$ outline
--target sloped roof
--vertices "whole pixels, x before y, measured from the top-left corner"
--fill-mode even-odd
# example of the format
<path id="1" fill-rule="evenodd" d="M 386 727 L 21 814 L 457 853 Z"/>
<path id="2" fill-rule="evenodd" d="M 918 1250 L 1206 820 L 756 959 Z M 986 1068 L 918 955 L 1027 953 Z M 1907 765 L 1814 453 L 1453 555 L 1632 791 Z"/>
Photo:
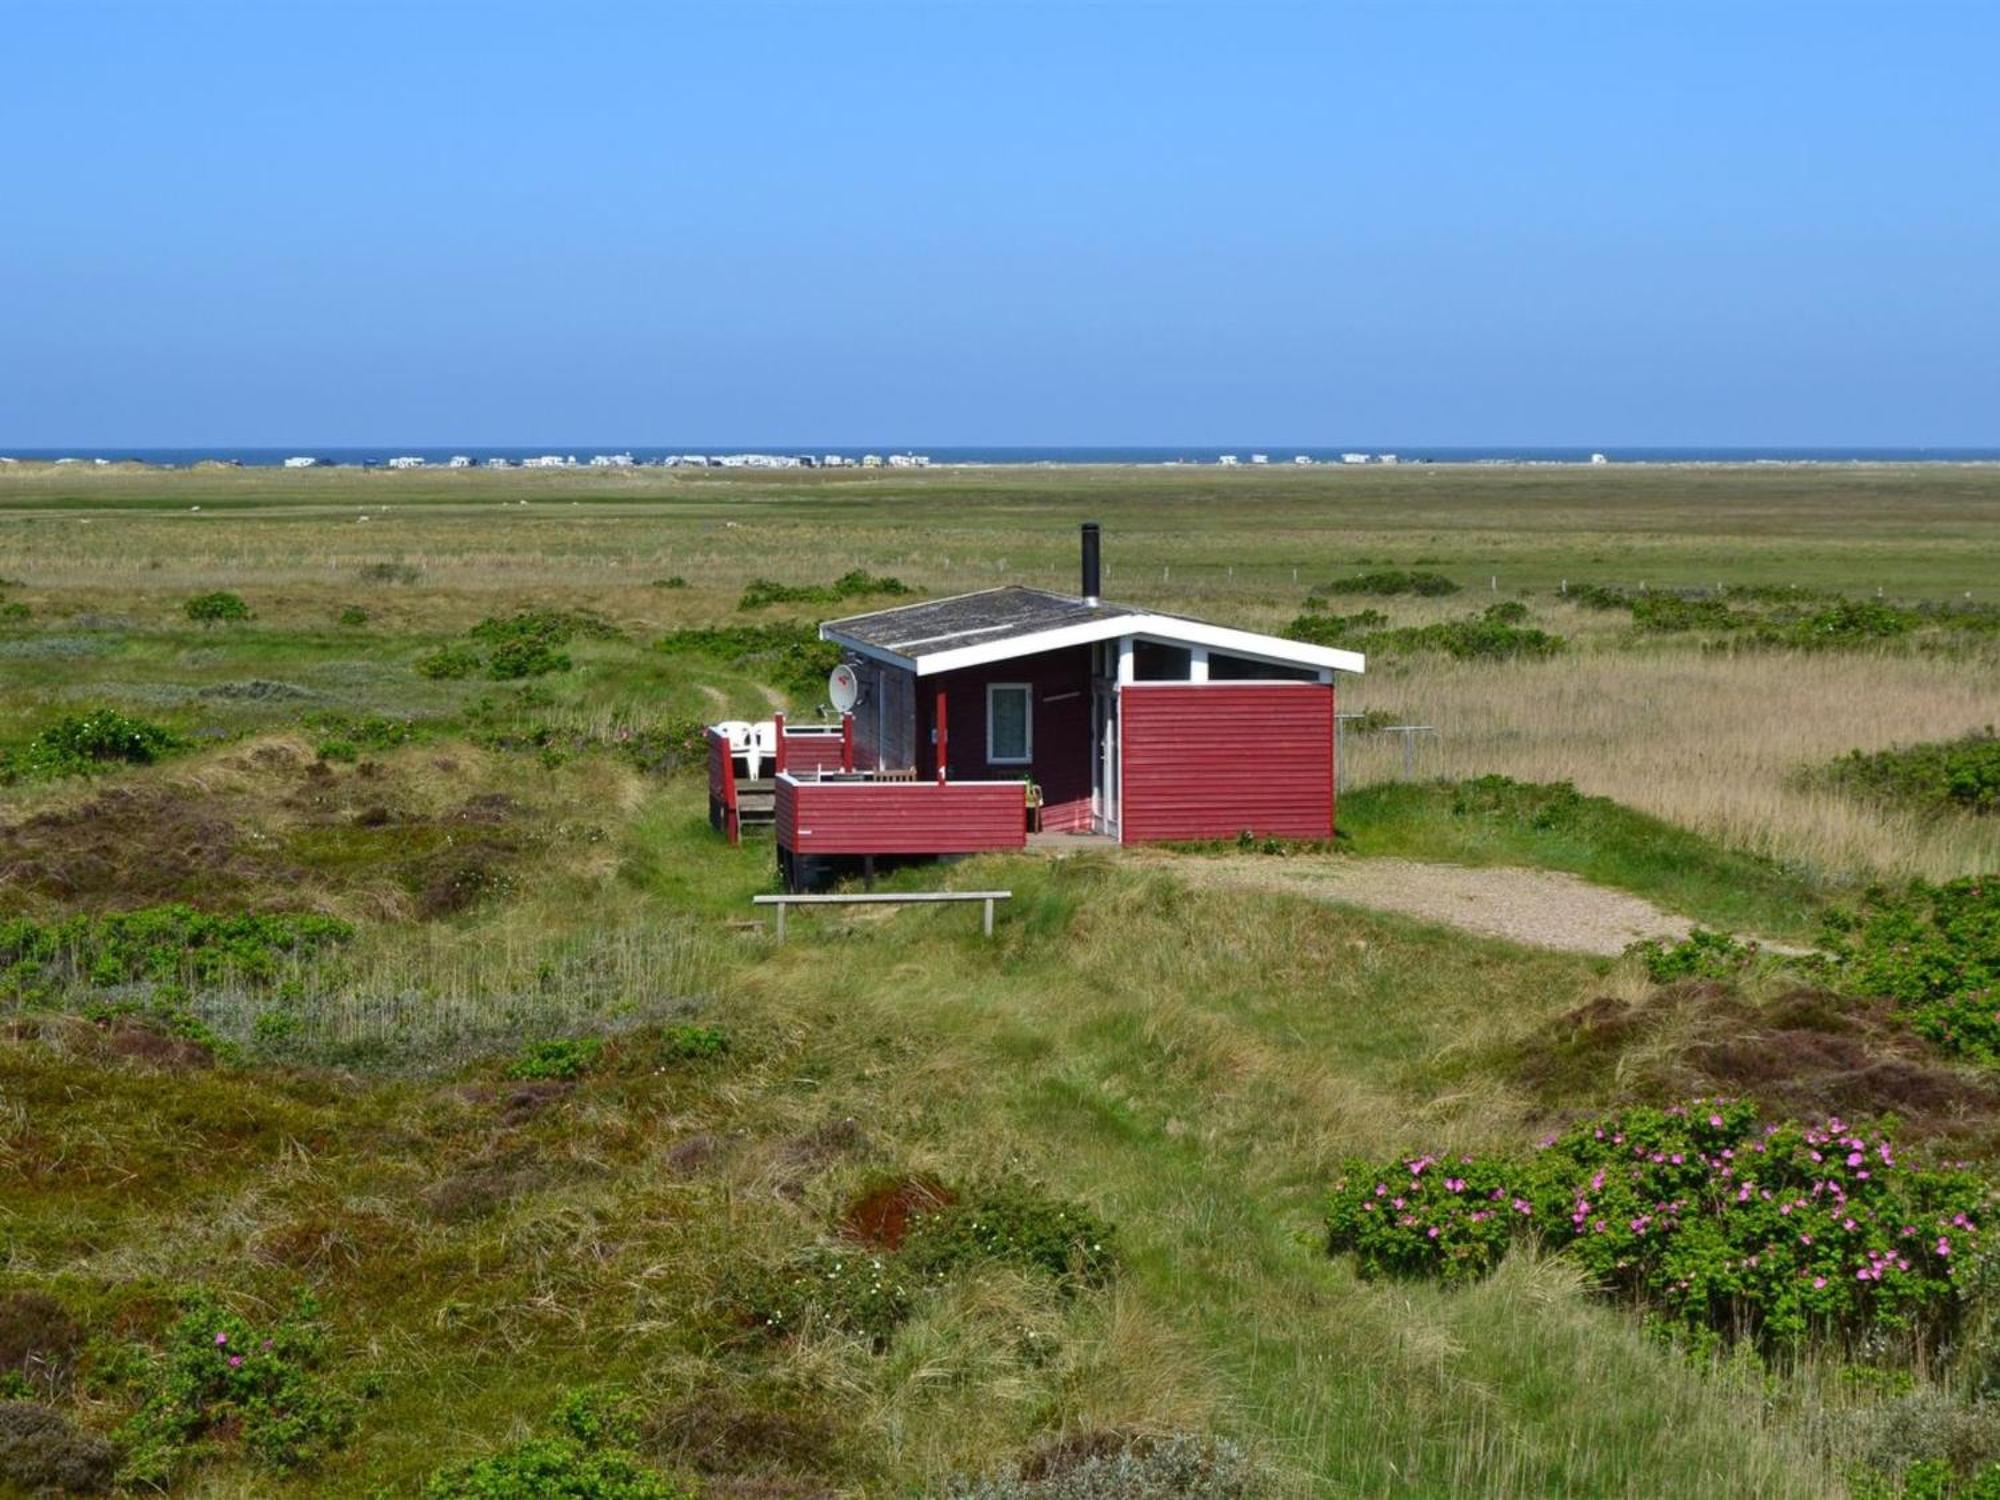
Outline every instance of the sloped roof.
<path id="1" fill-rule="evenodd" d="M 1007 586 L 912 604 L 828 622 L 820 628 L 823 637 L 884 650 L 911 660 L 972 645 L 990 644 L 1084 623 L 1138 614 L 1142 611 L 1023 586 Z"/>
<path id="2" fill-rule="evenodd" d="M 1002 587 L 828 621 L 819 628 L 821 637 L 924 676 L 1133 634 L 1306 667 L 1358 673 L 1365 669 L 1360 653 L 1302 643 L 1118 604 L 1020 586 Z"/>

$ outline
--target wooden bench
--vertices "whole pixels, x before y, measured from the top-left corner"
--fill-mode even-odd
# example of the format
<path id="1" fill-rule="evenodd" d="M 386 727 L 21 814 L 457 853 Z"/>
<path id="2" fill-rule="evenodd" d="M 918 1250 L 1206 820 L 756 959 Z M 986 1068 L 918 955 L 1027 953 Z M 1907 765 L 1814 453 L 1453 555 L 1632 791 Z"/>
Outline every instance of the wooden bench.
<path id="1" fill-rule="evenodd" d="M 1011 898 L 1011 891 L 956 891 L 897 893 L 828 893 L 755 895 L 752 899 L 754 906 L 771 906 L 776 909 L 775 938 L 781 942 L 786 934 L 787 908 L 798 905 L 941 903 L 979 901 L 983 906 L 982 924 L 984 936 L 992 937 L 996 902 Z"/>

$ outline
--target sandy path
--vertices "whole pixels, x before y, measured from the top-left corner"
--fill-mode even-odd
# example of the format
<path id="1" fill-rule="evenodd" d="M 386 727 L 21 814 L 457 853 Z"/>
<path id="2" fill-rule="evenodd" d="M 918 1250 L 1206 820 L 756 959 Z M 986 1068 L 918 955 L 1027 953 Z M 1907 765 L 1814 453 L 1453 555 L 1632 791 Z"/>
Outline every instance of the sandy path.
<path id="1" fill-rule="evenodd" d="M 1191 883 L 1242 886 L 1288 892 L 1392 912 L 1522 944 L 1602 955 L 1619 955 L 1628 944 L 1644 938 L 1684 938 L 1693 924 L 1634 895 L 1593 885 L 1573 875 L 1513 867 L 1472 867 L 1389 858 L 1322 858 L 1254 856 L 1176 857 L 1174 872 Z"/>

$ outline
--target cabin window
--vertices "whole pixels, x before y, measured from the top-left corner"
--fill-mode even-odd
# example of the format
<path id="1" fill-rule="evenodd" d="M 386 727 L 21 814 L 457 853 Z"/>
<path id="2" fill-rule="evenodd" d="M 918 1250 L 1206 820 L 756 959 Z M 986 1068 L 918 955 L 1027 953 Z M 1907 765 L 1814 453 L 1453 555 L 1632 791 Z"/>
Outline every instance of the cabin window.
<path id="1" fill-rule="evenodd" d="M 1314 669 L 1267 662 L 1211 651 L 1207 660 L 1210 681 L 1294 681 L 1317 682 L 1320 674 Z"/>
<path id="2" fill-rule="evenodd" d="M 1186 682 L 1191 678 L 1192 657 L 1190 648 L 1140 639 L 1134 642 L 1133 660 L 1134 680 Z"/>
<path id="3" fill-rule="evenodd" d="M 1029 684 L 993 683 L 987 687 L 987 760 L 990 764 L 1011 765 L 1028 764 L 1032 759 L 1032 694 Z"/>

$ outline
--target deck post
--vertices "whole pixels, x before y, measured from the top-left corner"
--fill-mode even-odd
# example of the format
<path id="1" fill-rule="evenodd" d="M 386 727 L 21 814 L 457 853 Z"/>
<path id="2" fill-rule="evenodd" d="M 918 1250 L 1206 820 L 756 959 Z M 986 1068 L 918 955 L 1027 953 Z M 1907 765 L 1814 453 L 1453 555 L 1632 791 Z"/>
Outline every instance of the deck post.
<path id="1" fill-rule="evenodd" d="M 775 775 L 782 775 L 787 769 L 786 750 L 785 714 L 778 711 L 774 716 L 774 750 L 773 767 Z"/>
<path id="2" fill-rule="evenodd" d="M 947 694 L 941 689 L 936 693 L 935 708 L 935 740 L 936 780 L 939 785 L 944 785 L 948 779 L 947 767 L 948 751 Z"/>
<path id="3" fill-rule="evenodd" d="M 842 772 L 851 773 L 854 769 L 854 721 L 852 712 L 843 712 L 841 716 L 842 751 Z"/>
<path id="4" fill-rule="evenodd" d="M 734 845 L 739 844 L 741 824 L 739 797 L 734 768 L 734 755 L 726 739 L 711 729 L 711 738 L 721 757 L 723 816 L 724 831 L 727 843 Z"/>

